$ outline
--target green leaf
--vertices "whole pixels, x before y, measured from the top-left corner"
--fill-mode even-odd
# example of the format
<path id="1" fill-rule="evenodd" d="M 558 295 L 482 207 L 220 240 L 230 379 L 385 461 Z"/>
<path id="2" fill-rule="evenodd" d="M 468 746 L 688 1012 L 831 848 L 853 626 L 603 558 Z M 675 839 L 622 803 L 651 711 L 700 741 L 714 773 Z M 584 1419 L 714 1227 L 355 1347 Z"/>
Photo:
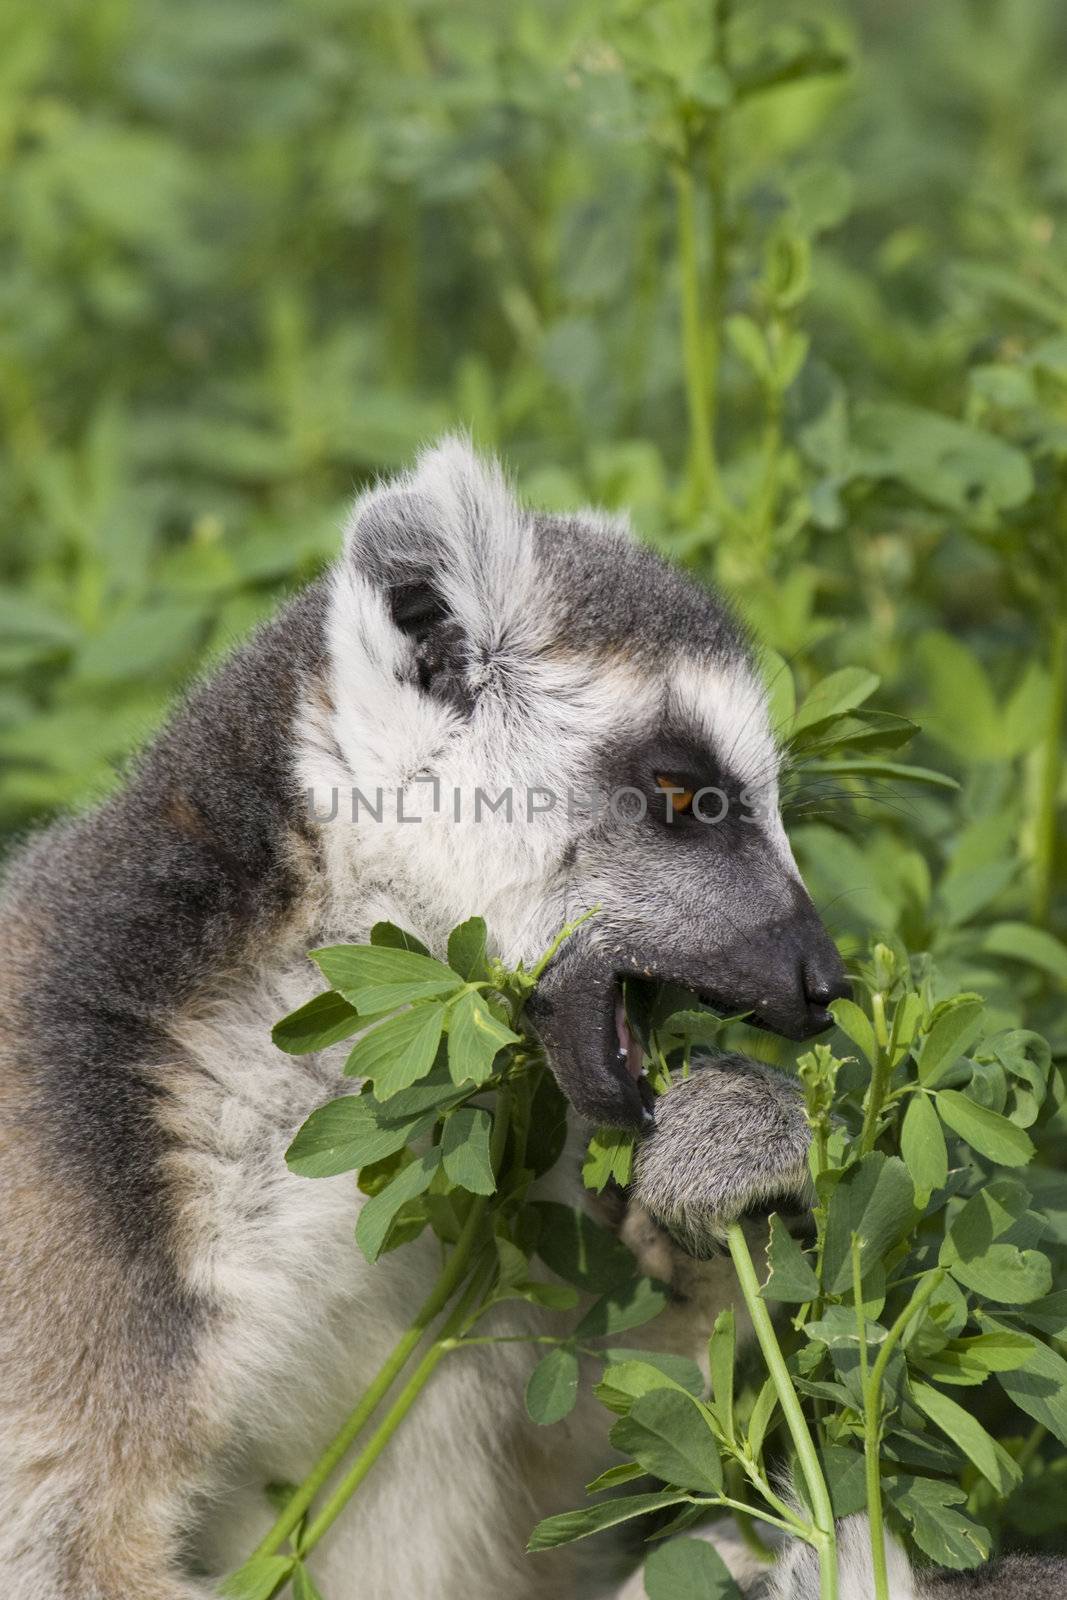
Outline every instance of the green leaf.
<path id="1" fill-rule="evenodd" d="M 73 644 L 79 636 L 78 628 L 64 616 L 30 596 L 22 589 L 9 588 L 0 586 L 0 631 L 5 639 L 24 638 L 57 647 Z"/>
<path id="2" fill-rule="evenodd" d="M 323 1600 L 321 1592 L 311 1577 L 303 1563 L 298 1563 L 293 1574 L 293 1600 Z"/>
<path id="3" fill-rule="evenodd" d="M 708 1346 L 708 1352 L 712 1402 L 715 1414 L 725 1435 L 732 1440 L 734 1431 L 734 1387 L 736 1344 L 734 1308 L 728 1307 L 718 1313 Z"/>
<path id="4" fill-rule="evenodd" d="M 948 775 L 929 768 L 873 758 L 861 759 L 837 759 L 815 760 L 804 763 L 803 771 L 807 776 L 875 778 L 900 782 L 910 782 L 955 791 L 961 787 L 957 781 Z"/>
<path id="5" fill-rule="evenodd" d="M 1067 1447 L 1067 1361 L 1056 1351 L 1036 1339 L 1032 1339 L 1030 1356 L 1025 1367 L 997 1374 L 997 1380 L 1003 1390 L 1021 1410 L 1048 1429 L 1063 1445 Z M 1002 1325 L 985 1318 L 990 1327 L 1002 1332 L 1008 1331 Z"/>
<path id="6" fill-rule="evenodd" d="M 698 1364 L 689 1357 L 669 1352 L 622 1347 L 610 1347 L 599 1352 L 600 1357 L 609 1363 L 636 1362 L 654 1367 L 677 1385 L 699 1398 L 703 1396 L 706 1387 L 703 1375 Z"/>
<path id="7" fill-rule="evenodd" d="M 830 1009 L 835 1022 L 852 1042 L 859 1048 L 869 1064 L 873 1067 L 879 1053 L 872 1023 L 865 1013 L 852 1001 L 845 998 L 832 1002 Z"/>
<path id="8" fill-rule="evenodd" d="M 628 1414 L 637 1398 L 644 1394 L 660 1389 L 671 1389 L 693 1393 L 688 1385 L 682 1382 L 657 1359 L 646 1359 L 644 1352 L 634 1352 L 631 1358 L 608 1364 L 599 1383 L 594 1386 L 594 1392 L 599 1401 L 608 1409 L 622 1415 Z"/>
<path id="9" fill-rule="evenodd" d="M 1014 1243 L 996 1242 L 1026 1216 L 1029 1197 L 1026 1190 L 1014 1179 L 996 1178 L 973 1196 L 955 1217 L 940 1247 L 939 1260 L 961 1284 L 988 1298 L 1010 1304 L 1024 1304 L 1042 1298 L 1051 1288 L 1051 1266 L 1046 1256 L 1032 1249 L 1020 1250 Z"/>
<path id="10" fill-rule="evenodd" d="M 933 410 L 888 401 L 859 403 L 853 411 L 852 434 L 854 453 L 851 468 L 853 476 L 898 479 L 930 502 L 964 516 L 989 518 L 1000 511 L 1023 503 L 1033 491 L 1033 476 L 1026 455 L 997 436 Z"/>
<path id="11" fill-rule="evenodd" d="M 389 946 L 339 945 L 312 951 L 311 955 L 332 987 L 338 990 L 361 1014 L 368 1015 L 389 1011 L 416 1001 L 451 994 L 461 986 L 462 980 L 445 965 L 417 951 Z"/>
<path id="12" fill-rule="evenodd" d="M 560 1277 L 581 1289 L 596 1293 L 608 1290 L 634 1277 L 635 1264 L 633 1254 L 616 1236 L 598 1224 L 583 1209 L 548 1201 L 538 1201 L 532 1206 L 539 1225 L 536 1247 L 537 1252 L 548 1267 Z"/>
<path id="13" fill-rule="evenodd" d="M 272 1030 L 272 1040 L 277 1047 L 291 1054 L 299 1054 L 322 1050 L 354 1033 L 363 1025 L 356 1011 L 341 995 L 332 990 L 317 996 L 276 1023 Z"/>
<path id="14" fill-rule="evenodd" d="M 850 1516 L 865 1510 L 867 1503 L 864 1456 L 861 1451 L 843 1445 L 827 1444 L 818 1451 L 819 1459 L 827 1482 L 835 1518 Z"/>
<path id="15" fill-rule="evenodd" d="M 722 1492 L 723 1478 L 718 1446 L 700 1403 L 681 1391 L 662 1388 L 652 1390 L 636 1399 L 630 1411 L 613 1426 L 610 1436 L 612 1444 L 622 1453 L 633 1457 L 648 1471 L 666 1483 L 712 1496 Z"/>
<path id="16" fill-rule="evenodd" d="M 593 1494 L 601 1490 L 618 1486 L 647 1476 L 638 1463 L 628 1462 L 607 1469 L 586 1485 L 587 1493 Z"/>
<path id="17" fill-rule="evenodd" d="M 481 995 L 473 990 L 464 994 L 450 1007 L 448 1019 L 448 1060 L 450 1073 L 456 1083 L 471 1081 L 477 1084 L 483 1083 L 491 1075 L 496 1055 L 506 1046 L 520 1042 L 519 1037 L 493 1016 Z"/>
<path id="18" fill-rule="evenodd" d="M 372 946 L 410 951 L 426 956 L 431 956 L 428 947 L 414 935 L 387 921 L 380 921 L 373 926 L 370 933 L 370 942 Z"/>
<path id="19" fill-rule="evenodd" d="M 599 1128 L 591 1137 L 582 1170 L 583 1185 L 599 1194 L 610 1180 L 625 1188 L 630 1181 L 636 1136 L 632 1131 L 613 1128 Z"/>
<path id="20" fill-rule="evenodd" d="M 553 1424 L 569 1414 L 576 1403 L 579 1379 L 579 1362 L 577 1354 L 571 1347 L 561 1345 L 549 1351 L 534 1369 L 526 1386 L 525 1397 L 526 1408 L 533 1421 L 541 1425 Z"/>
<path id="21" fill-rule="evenodd" d="M 762 1299 L 790 1303 L 805 1303 L 815 1299 L 819 1292 L 818 1280 L 810 1261 L 777 1213 L 770 1217 L 770 1228 L 766 1259 L 770 1270 L 768 1279 L 760 1292 Z"/>
<path id="22" fill-rule="evenodd" d="M 993 1180 L 973 1195 L 955 1215 L 941 1249 L 939 1261 L 945 1266 L 957 1258 L 969 1260 L 983 1253 L 989 1244 L 1006 1233 L 1025 1215 L 1029 1201 L 1028 1191 L 1016 1179 L 1001 1177 Z"/>
<path id="23" fill-rule="evenodd" d="M 381 1103 L 425 1076 L 433 1065 L 442 1033 L 446 1009 L 440 1003 L 428 1003 L 413 1007 L 373 1027 L 356 1043 L 345 1064 L 345 1074 L 373 1080 L 375 1098 Z"/>
<path id="24" fill-rule="evenodd" d="M 911 1357 L 926 1374 L 940 1382 L 966 1386 L 983 1383 L 993 1372 L 1014 1370 L 1026 1364 L 1031 1352 L 1031 1343 L 1025 1335 L 995 1332 L 948 1340 L 941 1349 L 927 1356 Z M 1029 1308 L 1026 1320 L 1032 1320 Z"/>
<path id="25" fill-rule="evenodd" d="M 930 1100 L 925 1094 L 917 1093 L 910 1098 L 904 1117 L 900 1135 L 901 1153 L 916 1188 L 920 1204 L 924 1204 L 932 1193 L 945 1185 L 948 1173 L 948 1161 L 946 1141 L 936 1112 Z"/>
<path id="26" fill-rule="evenodd" d="M 381 1252 L 392 1222 L 403 1205 L 424 1193 L 428 1188 L 441 1161 L 442 1153 L 440 1147 L 434 1146 L 407 1165 L 378 1193 L 366 1201 L 359 1212 L 355 1233 L 356 1239 L 367 1260 L 373 1263 Z"/>
<path id="27" fill-rule="evenodd" d="M 598 1384 L 593 1384 L 593 1392 L 603 1406 L 624 1416 L 640 1395 L 651 1394 L 652 1389 L 683 1389 L 683 1385 L 656 1362 L 645 1361 L 645 1352 L 641 1350 L 623 1362 L 609 1362 Z"/>
<path id="28" fill-rule="evenodd" d="M 453 1083 L 439 1052 L 438 1058 L 430 1072 L 423 1078 L 409 1087 L 389 1096 L 383 1104 L 376 1096 L 370 1097 L 380 1123 L 392 1123 L 413 1120 L 431 1109 L 439 1115 L 463 1099 L 470 1088 L 458 1087 Z"/>
<path id="29" fill-rule="evenodd" d="M 271 1555 L 253 1557 L 225 1579 L 220 1587 L 220 1593 L 229 1600 L 269 1600 L 279 1586 L 293 1573 L 296 1563 L 296 1557 Z"/>
<path id="30" fill-rule="evenodd" d="M 1008 1243 L 991 1244 L 982 1255 L 970 1260 L 956 1260 L 950 1263 L 949 1270 L 959 1282 L 986 1298 L 1007 1304 L 1025 1304 L 1048 1294 L 1052 1281 L 1051 1264 L 1046 1256 L 1035 1250 L 1021 1250 Z"/>
<path id="31" fill-rule="evenodd" d="M 910 1385 L 910 1396 L 919 1407 L 974 1464 L 1001 1497 L 1005 1497 L 1022 1478 L 1021 1470 L 998 1442 L 991 1437 L 969 1410 L 931 1386 L 913 1380 Z"/>
<path id="32" fill-rule="evenodd" d="M 1047 931 L 1019 922 L 1001 922 L 988 929 L 983 937 L 981 947 L 987 953 L 1010 958 L 1043 971 L 1062 983 L 1067 983 L 1067 945 Z"/>
<path id="33" fill-rule="evenodd" d="M 416 1120 L 389 1124 L 383 1123 L 377 1106 L 365 1096 L 351 1095 L 334 1100 L 316 1110 L 301 1127 L 286 1153 L 286 1161 L 291 1171 L 305 1178 L 330 1177 L 380 1161 L 429 1130 L 436 1117 L 432 1110 Z"/>
<path id="34" fill-rule="evenodd" d="M 880 680 L 877 675 L 858 667 L 847 667 L 821 680 L 806 697 L 795 716 L 791 740 L 796 744 L 801 735 L 827 720 L 852 710 L 869 698 L 879 686 Z"/>
<path id="35" fill-rule="evenodd" d="M 920 731 L 917 723 L 896 714 L 865 708 L 854 713 L 834 719 L 819 740 L 819 748 L 850 749 L 884 751 L 896 749 L 910 741 Z"/>
<path id="36" fill-rule="evenodd" d="M 488 934 L 486 924 L 483 918 L 475 916 L 454 928 L 449 936 L 447 950 L 449 967 L 467 982 L 485 981 L 488 973 Z"/>
<path id="37" fill-rule="evenodd" d="M 965 1571 L 979 1565 L 989 1556 L 990 1540 L 987 1530 L 952 1508 L 967 1500 L 965 1492 L 954 1484 L 903 1474 L 885 1476 L 882 1483 L 895 1510 L 910 1523 L 916 1545 L 937 1564 Z"/>
<path id="38" fill-rule="evenodd" d="M 547 1518 L 536 1526 L 526 1548 L 532 1553 L 547 1550 L 591 1535 L 624 1522 L 683 1502 L 688 1498 L 685 1494 L 669 1491 L 614 1498 L 597 1504 Z"/>
<path id="39" fill-rule="evenodd" d="M 450 1114 L 445 1122 L 441 1142 L 444 1171 L 451 1182 L 473 1194 L 490 1195 L 497 1190 L 490 1150 L 492 1119 L 486 1110 L 462 1106 Z"/>
<path id="40" fill-rule="evenodd" d="M 107 623 L 103 630 L 85 641 L 77 657 L 77 670 L 82 679 L 104 688 L 138 679 L 149 682 L 154 675 L 170 672 L 181 662 L 188 659 L 202 642 L 210 614 L 203 604 L 176 601 L 145 606 L 136 612 Z"/>
<path id="41" fill-rule="evenodd" d="M 759 1460 L 768 1428 L 778 1405 L 778 1396 L 774 1380 L 768 1376 L 761 1388 L 752 1409 L 749 1419 L 746 1436 L 750 1452 L 755 1460 Z"/>
<path id="42" fill-rule="evenodd" d="M 738 313 L 726 318 L 726 332 L 737 353 L 759 380 L 766 385 L 771 381 L 773 374 L 772 360 L 766 337 L 759 325 L 746 315 Z"/>
<path id="43" fill-rule="evenodd" d="M 976 1103 L 959 1091 L 942 1089 L 935 1094 L 938 1111 L 943 1121 L 978 1152 L 1002 1166 L 1019 1166 L 1027 1164 L 1034 1154 L 1034 1146 L 1027 1132 L 1000 1114 Z"/>
<path id="44" fill-rule="evenodd" d="M 646 1560 L 643 1571 L 643 1582 L 648 1600 L 741 1600 L 741 1593 L 720 1555 L 706 1540 L 690 1537 L 678 1537 L 670 1540 L 653 1550 Z"/>
<path id="45" fill-rule="evenodd" d="M 911 1227 L 915 1213 L 914 1188 L 906 1167 L 900 1159 L 873 1152 L 846 1171 L 835 1189 L 828 1206 L 824 1248 L 824 1283 L 831 1295 L 849 1292 L 852 1282 L 851 1238 L 854 1233 L 860 1238 L 862 1270 L 866 1273 Z"/>
<path id="46" fill-rule="evenodd" d="M 769 722 L 777 737 L 786 738 L 795 713 L 796 705 L 796 695 L 795 682 L 790 665 L 780 653 L 765 646 L 759 652 L 759 667 L 767 698 L 767 709 Z"/>
<path id="47" fill-rule="evenodd" d="M 919 1080 L 925 1086 L 935 1085 L 966 1051 L 978 1036 L 981 1028 L 984 1005 L 979 998 L 967 998 L 942 1011 L 937 1015 L 920 1048 L 917 1063 Z"/>
<path id="48" fill-rule="evenodd" d="M 1055 1292 L 1028 1305 L 1025 1315 L 1026 1322 L 1040 1331 L 1061 1339 L 1067 1338 L 1067 1289 Z"/>
<path id="49" fill-rule="evenodd" d="M 634 1278 L 606 1293 L 590 1308 L 575 1330 L 575 1337 L 582 1339 L 622 1332 L 645 1324 L 658 1315 L 668 1302 L 669 1296 L 665 1287 L 654 1280 L 644 1277 Z"/>

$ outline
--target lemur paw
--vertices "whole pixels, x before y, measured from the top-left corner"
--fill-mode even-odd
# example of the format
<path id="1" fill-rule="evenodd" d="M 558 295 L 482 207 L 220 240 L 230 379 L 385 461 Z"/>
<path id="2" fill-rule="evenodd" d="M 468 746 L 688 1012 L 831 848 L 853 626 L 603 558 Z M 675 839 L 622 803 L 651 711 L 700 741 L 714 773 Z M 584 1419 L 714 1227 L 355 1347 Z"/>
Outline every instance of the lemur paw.
<path id="1" fill-rule="evenodd" d="M 699 1064 L 657 1101 L 655 1127 L 639 1142 L 634 1163 L 631 1196 L 691 1255 L 701 1259 L 717 1252 L 727 1223 L 757 1208 L 765 1210 L 782 1201 L 791 1209 L 806 1209 L 810 1201 L 808 1154 L 810 1136 L 799 1086 L 779 1072 L 739 1055 L 726 1055 Z"/>

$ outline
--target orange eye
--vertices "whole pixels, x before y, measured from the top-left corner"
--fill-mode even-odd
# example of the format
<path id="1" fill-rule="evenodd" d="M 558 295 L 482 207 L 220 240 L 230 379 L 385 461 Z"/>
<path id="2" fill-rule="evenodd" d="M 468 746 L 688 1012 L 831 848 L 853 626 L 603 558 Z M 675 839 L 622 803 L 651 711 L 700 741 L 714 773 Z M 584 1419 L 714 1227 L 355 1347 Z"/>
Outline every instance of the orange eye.
<path id="1" fill-rule="evenodd" d="M 655 778 L 656 786 L 669 796 L 671 809 L 674 815 L 688 815 L 691 811 L 694 797 L 694 793 L 669 776 L 656 773 Z"/>

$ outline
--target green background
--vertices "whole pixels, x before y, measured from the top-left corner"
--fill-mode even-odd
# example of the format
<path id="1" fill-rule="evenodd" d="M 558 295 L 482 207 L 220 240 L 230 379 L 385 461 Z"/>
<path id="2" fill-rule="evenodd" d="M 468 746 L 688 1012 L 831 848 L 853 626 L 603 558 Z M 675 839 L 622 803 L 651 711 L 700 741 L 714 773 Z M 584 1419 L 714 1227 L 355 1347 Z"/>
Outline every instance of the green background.
<path id="1" fill-rule="evenodd" d="M 0 16 L 0 832 L 5 848 L 42 817 L 105 793 L 182 685 L 330 558 L 352 493 L 452 425 L 505 455 L 524 493 L 541 505 L 629 507 L 641 535 L 732 593 L 764 647 L 787 740 L 793 706 L 829 677 L 845 700 L 922 724 L 909 749 L 879 748 L 854 724 L 844 753 L 875 765 L 841 772 L 842 721 L 790 745 L 786 820 L 819 905 L 851 960 L 877 935 L 910 950 L 928 1001 L 978 989 L 991 1027 L 1039 1028 L 1067 1056 L 1067 877 L 1060 835 L 1067 642 L 1067 8 L 1056 0 L 484 0 L 180 0 L 7 0 Z M 1058 1445 L 998 1516 L 1012 1541 L 1061 1542 L 1067 1464 Z M 1032 1170 L 1059 1273 L 1067 1257 L 1066 1115 L 1057 1078 Z M 949 776 L 956 788 L 911 781 L 892 768 L 903 761 Z"/>
<path id="2" fill-rule="evenodd" d="M 348 0 L 8 2 L 0 22 L 0 398 L 5 452 L 0 480 L 0 824 L 9 840 L 51 810 L 101 794 L 198 665 L 225 650 L 331 554 L 352 492 L 452 424 L 505 454 L 525 493 L 551 508 L 593 501 L 630 508 L 641 534 L 731 590 L 762 641 L 789 659 L 800 692 L 846 664 L 880 676 L 874 705 L 916 718 L 925 732 L 904 757 L 954 776 L 957 793 L 883 779 L 798 782 L 790 813 L 799 853 L 835 931 L 859 941 L 876 928 L 938 953 L 953 984 L 972 980 L 1062 1040 L 1064 867 L 1057 842 L 1064 668 L 1063 566 L 1067 433 L 1067 12 L 1054 0 L 880 0 L 870 3 L 657 0 L 359 3 Z"/>

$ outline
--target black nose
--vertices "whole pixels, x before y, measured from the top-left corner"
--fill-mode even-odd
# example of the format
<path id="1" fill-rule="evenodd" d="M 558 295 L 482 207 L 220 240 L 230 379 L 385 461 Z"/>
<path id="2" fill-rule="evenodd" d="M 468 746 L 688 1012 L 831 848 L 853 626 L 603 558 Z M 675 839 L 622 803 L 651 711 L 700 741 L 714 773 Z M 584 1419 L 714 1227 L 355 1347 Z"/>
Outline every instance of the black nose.
<path id="1" fill-rule="evenodd" d="M 832 967 L 818 962 L 807 961 L 802 968 L 802 978 L 805 997 L 811 1008 L 825 1012 L 833 1000 L 851 998 L 852 986 L 837 961 Z"/>

